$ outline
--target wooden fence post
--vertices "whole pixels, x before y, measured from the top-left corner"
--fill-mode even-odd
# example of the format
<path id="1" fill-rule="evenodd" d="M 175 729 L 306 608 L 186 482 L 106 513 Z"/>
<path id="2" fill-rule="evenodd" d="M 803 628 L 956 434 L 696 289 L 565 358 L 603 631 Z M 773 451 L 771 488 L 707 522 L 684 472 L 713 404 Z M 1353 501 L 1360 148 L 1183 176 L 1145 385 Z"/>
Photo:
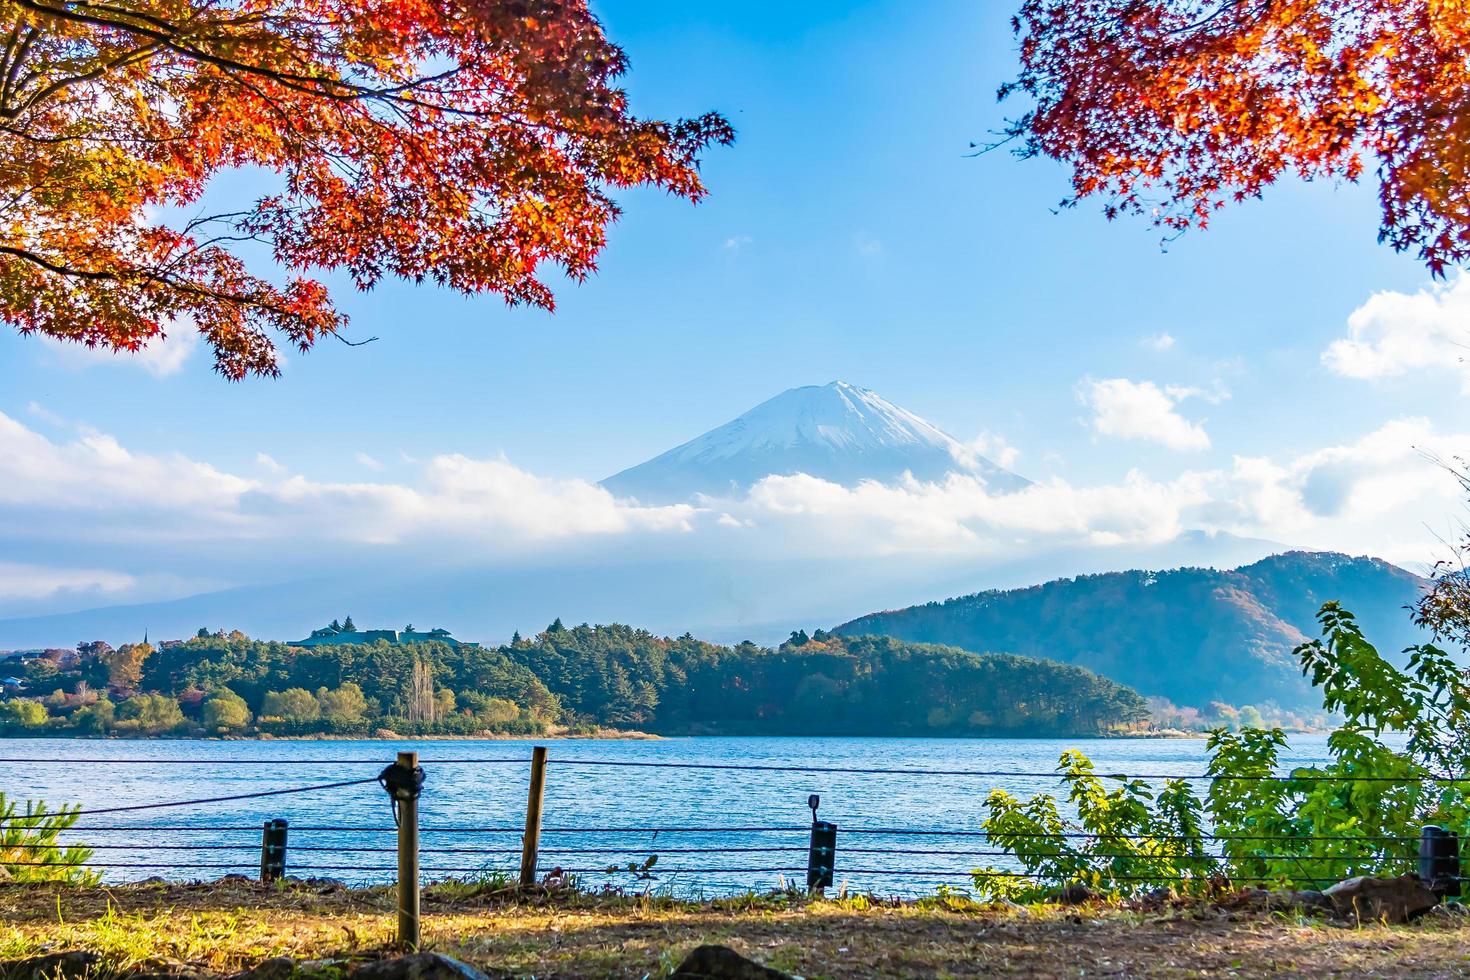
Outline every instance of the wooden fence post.
<path id="1" fill-rule="evenodd" d="M 520 870 L 519 884 L 523 889 L 535 885 L 536 876 L 547 758 L 547 748 L 543 746 L 534 746 L 532 755 L 526 819 Z"/>
<path id="2" fill-rule="evenodd" d="M 418 801 L 417 794 L 407 798 L 398 798 L 398 942 L 401 947 L 416 951 L 420 945 L 420 889 Z M 397 753 L 397 765 L 411 774 L 418 768 L 418 752 L 411 751 Z"/>

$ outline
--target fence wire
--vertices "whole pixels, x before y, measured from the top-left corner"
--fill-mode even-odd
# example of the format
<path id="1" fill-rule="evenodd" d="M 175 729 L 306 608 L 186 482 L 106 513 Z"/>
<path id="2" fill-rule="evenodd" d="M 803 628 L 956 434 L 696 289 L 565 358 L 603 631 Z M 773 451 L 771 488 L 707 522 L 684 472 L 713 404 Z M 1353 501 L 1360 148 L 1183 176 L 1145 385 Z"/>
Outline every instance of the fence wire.
<path id="1" fill-rule="evenodd" d="M 1304 843 L 1335 843 L 1373 849 L 1371 853 L 1279 854 L 1283 838 L 1275 835 L 1139 835 L 1081 831 L 1003 833 L 974 828 L 839 827 L 844 840 L 858 837 L 863 846 L 837 848 L 837 853 L 875 858 L 935 858 L 1020 860 L 1014 850 L 994 850 L 996 842 L 1029 840 L 1037 843 L 1073 841 L 1110 849 L 1076 854 L 1082 860 L 1121 862 L 1280 862 L 1296 868 L 1373 865 L 1384 867 L 1413 863 L 1414 857 L 1383 852 L 1418 842 L 1413 836 L 1296 835 L 1287 839 Z M 654 847 L 652 841 L 614 846 L 617 837 L 738 835 L 806 835 L 810 826 L 755 825 L 551 826 L 539 829 L 554 845 L 536 849 L 544 870 L 551 875 L 633 875 L 640 880 L 687 875 L 716 880 L 729 875 L 801 875 L 808 869 L 794 866 L 722 866 L 720 856 L 801 854 L 809 849 L 805 842 Z M 809 766 L 579 759 L 552 759 L 551 763 L 569 766 L 910 776 L 1061 779 L 1066 773 L 993 770 Z M 123 843 L 122 842 L 21 844 L 1 863 L 13 867 L 58 867 L 54 862 L 20 859 L 73 847 L 146 856 L 148 852 L 254 852 L 262 846 L 254 841 L 236 844 L 214 840 Z M 205 806 L 298 794 L 315 794 L 378 783 L 377 776 L 185 800 L 173 800 L 64 811 L 70 818 Z M 0 764 L 147 765 L 380 766 L 383 760 L 341 759 L 266 760 L 179 758 L 91 758 L 66 760 L 16 757 L 0 759 Z M 1242 775 L 1093 773 L 1100 778 L 1123 780 L 1234 780 L 1377 783 L 1458 783 L 1470 780 L 1426 775 L 1405 777 L 1331 776 L 1308 772 Z M 523 854 L 520 847 L 435 846 L 418 849 L 430 859 L 424 874 L 485 876 L 500 873 L 489 867 L 490 860 Z M 983 871 L 905 867 L 836 868 L 836 877 L 873 876 L 888 880 L 986 877 L 1057 880 L 1057 873 L 1003 868 Z M 62 834 L 110 834 L 219 835 L 263 832 L 261 825 L 155 823 L 86 825 L 84 820 Z M 1233 876 L 1220 872 L 1176 877 L 1109 872 L 1106 867 L 1093 867 L 1070 878 L 1116 882 L 1275 882 L 1278 878 Z M 255 862 L 112 860 L 110 854 L 87 868 L 168 870 L 178 872 L 217 870 L 242 871 L 256 867 Z M 397 847 L 292 842 L 286 854 L 391 855 Z M 293 876 L 329 872 L 376 876 L 394 875 L 395 867 L 359 864 L 289 864 Z M 421 835 L 524 835 L 524 827 L 458 824 L 420 826 Z M 394 834 L 393 825 L 313 824 L 286 827 L 292 834 Z M 712 859 L 699 867 L 618 865 L 610 859 L 643 855 L 701 855 Z M 883 838 L 918 839 L 937 837 L 955 841 L 977 839 L 976 848 L 900 846 L 877 846 Z M 1275 844 L 1272 853 L 1226 853 L 1222 850 L 1171 848 L 1158 845 L 1208 843 L 1221 847 L 1258 842 Z M 527 764 L 523 757 L 430 760 L 425 766 Z M 609 857 L 605 867 L 552 867 L 558 858 Z M 610 838 L 607 846 L 556 846 L 556 836 Z M 481 866 L 435 865 L 433 856 L 487 858 Z M 59 813 L 13 814 L 0 820 L 15 827 Z M 1148 849 L 1130 851 L 1120 844 L 1146 841 Z M 1289 877 L 1306 882 L 1331 881 L 1294 873 Z"/>

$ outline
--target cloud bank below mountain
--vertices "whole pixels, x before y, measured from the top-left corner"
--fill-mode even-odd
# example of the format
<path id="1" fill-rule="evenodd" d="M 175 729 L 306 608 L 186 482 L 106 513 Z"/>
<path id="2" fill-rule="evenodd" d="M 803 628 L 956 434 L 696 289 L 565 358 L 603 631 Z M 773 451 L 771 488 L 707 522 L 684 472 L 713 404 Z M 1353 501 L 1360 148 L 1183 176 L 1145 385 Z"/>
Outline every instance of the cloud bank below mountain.
<path id="1" fill-rule="evenodd" d="M 6 573 L 0 575 L 0 615 L 19 616 L 99 604 L 165 598 L 201 590 L 365 567 L 446 569 L 533 561 L 541 565 L 573 564 L 614 555 L 621 561 L 900 556 L 913 561 L 1010 561 L 1045 549 L 1138 547 L 1162 544 L 1192 529 L 1367 553 L 1407 563 L 1434 558 L 1435 536 L 1458 510 L 1457 485 L 1427 454 L 1447 458 L 1470 451 L 1470 434 L 1441 432 L 1423 418 L 1400 418 L 1348 442 L 1288 458 L 1236 457 L 1230 467 L 1190 469 L 1163 479 L 1134 470 L 1117 482 L 1083 486 L 1054 477 L 1006 494 L 972 474 L 844 485 L 804 474 L 768 476 L 744 492 L 653 506 L 640 505 L 588 480 L 543 478 L 503 459 L 443 454 L 417 464 L 407 480 L 326 481 L 276 465 L 244 474 L 178 454 L 139 452 L 94 429 L 50 436 L 0 413 L 0 538 L 7 542 Z"/>

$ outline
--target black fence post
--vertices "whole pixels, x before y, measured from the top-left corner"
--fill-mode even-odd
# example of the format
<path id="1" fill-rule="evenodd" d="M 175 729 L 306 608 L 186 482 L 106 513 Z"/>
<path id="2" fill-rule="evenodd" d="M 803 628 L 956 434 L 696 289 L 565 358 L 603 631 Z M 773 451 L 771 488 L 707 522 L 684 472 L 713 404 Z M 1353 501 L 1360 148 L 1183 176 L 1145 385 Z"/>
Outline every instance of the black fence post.
<path id="1" fill-rule="evenodd" d="M 269 883 L 284 877 L 286 868 L 288 822 L 283 819 L 266 820 L 263 825 L 260 870 L 260 882 Z"/>
<path id="2" fill-rule="evenodd" d="M 837 824 L 818 820 L 817 813 L 820 797 L 814 794 L 809 797 L 808 804 L 812 811 L 813 820 L 811 828 L 807 875 L 807 887 L 809 892 L 818 892 L 833 885 L 834 876 Z"/>
<path id="3" fill-rule="evenodd" d="M 1426 825 L 1421 833 L 1418 864 L 1419 876 L 1424 885 L 1441 898 L 1458 897 L 1462 895 L 1458 835 L 1435 825 Z"/>

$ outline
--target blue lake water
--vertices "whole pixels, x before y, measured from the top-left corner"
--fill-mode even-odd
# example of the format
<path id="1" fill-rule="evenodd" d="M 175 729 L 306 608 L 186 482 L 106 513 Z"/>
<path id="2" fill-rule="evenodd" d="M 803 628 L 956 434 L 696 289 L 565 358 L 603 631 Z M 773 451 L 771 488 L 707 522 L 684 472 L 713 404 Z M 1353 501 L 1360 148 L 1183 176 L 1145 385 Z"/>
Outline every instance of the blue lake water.
<path id="1" fill-rule="evenodd" d="M 583 883 L 709 893 L 805 882 L 809 793 L 821 795 L 820 818 L 839 824 L 836 884 L 855 890 L 897 895 L 932 892 L 937 884 L 964 887 L 967 870 L 983 863 L 1006 868 L 1007 860 L 988 856 L 985 838 L 867 834 L 880 829 L 975 831 L 984 817 L 983 800 L 996 787 L 1020 796 L 1060 790 L 1055 777 L 1013 774 L 1050 772 L 1066 747 L 1091 756 L 1100 772 L 1194 776 L 1204 771 L 1205 741 L 1193 739 L 947 739 L 699 737 L 647 741 L 593 740 L 550 741 L 540 869 L 578 871 Z M 0 739 L 0 791 L 12 798 L 74 803 L 93 809 L 227 796 L 373 777 L 401 751 L 417 749 L 428 777 L 421 803 L 425 879 L 517 867 L 533 741 L 115 741 Z M 395 835 L 387 795 L 369 783 L 303 794 L 83 816 L 70 836 L 97 847 L 95 861 L 109 880 L 125 882 L 153 875 L 188 880 L 258 872 L 261 821 L 281 817 L 291 824 L 288 874 L 334 877 L 357 883 L 393 880 Z M 577 761 L 919 770 L 914 774 L 592 766 Z M 1306 764 L 1325 760 L 1325 736 L 1293 736 L 1284 763 Z M 647 859 L 659 855 L 652 882 L 605 869 Z M 923 770 L 985 770 L 1006 776 L 932 775 Z"/>

